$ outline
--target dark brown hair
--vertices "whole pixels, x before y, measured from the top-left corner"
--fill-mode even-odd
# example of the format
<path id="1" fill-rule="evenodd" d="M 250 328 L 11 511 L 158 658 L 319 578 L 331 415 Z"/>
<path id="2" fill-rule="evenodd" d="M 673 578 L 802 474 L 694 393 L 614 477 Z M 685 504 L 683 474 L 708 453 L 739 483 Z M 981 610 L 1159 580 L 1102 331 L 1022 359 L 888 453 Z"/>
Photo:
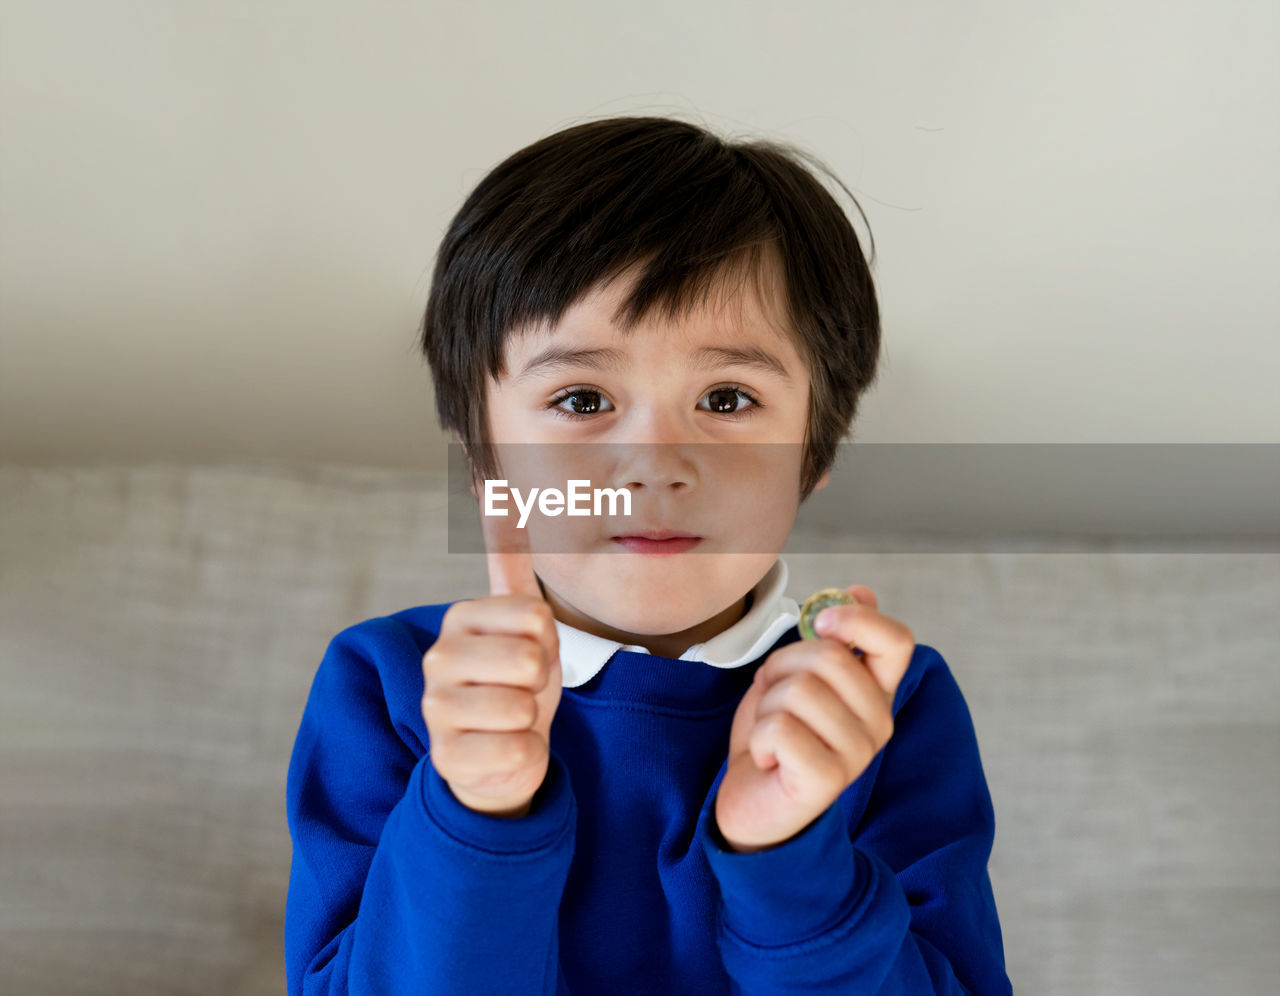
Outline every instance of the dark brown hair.
<path id="1" fill-rule="evenodd" d="M 867 221 L 854 196 L 825 165 L 801 150 L 773 140 L 727 141 L 697 125 L 666 117 L 624 116 L 582 123 L 551 134 L 507 157 L 479 182 L 454 217 L 440 245 L 420 334 L 420 347 L 433 373 L 439 424 L 458 435 L 477 478 L 494 478 L 497 466 L 488 434 L 487 379 L 502 377 L 505 339 L 512 330 L 548 321 L 553 328 L 571 305 L 599 284 L 636 265 L 639 277 L 614 321 L 625 334 L 659 305 L 673 322 L 705 303 L 708 293 L 731 275 L 751 273 L 760 289 L 771 263 L 782 276 L 786 300 L 779 302 L 792 339 L 810 374 L 810 396 L 801 482 L 802 502 L 831 465 L 863 394 L 875 378 L 880 344 L 879 307 L 869 266 L 847 215 L 801 160 L 810 162 L 836 180 Z"/>

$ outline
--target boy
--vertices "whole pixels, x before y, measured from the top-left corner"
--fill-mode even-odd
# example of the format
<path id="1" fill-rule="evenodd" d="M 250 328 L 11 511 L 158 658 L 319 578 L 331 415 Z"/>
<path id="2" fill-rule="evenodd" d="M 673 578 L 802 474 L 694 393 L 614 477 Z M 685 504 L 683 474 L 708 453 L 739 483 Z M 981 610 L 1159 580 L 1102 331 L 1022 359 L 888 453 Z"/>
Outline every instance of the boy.
<path id="1" fill-rule="evenodd" d="M 874 285 L 857 239 L 839 206 L 788 150 L 774 143 L 730 144 L 691 124 L 659 117 L 622 117 L 573 126 L 514 154 L 481 181 L 453 221 L 440 248 L 422 330 L 442 425 L 462 437 L 476 489 L 502 476 L 497 446 L 623 444 L 604 476 L 633 495 L 635 527 L 588 520 L 589 547 L 551 553 L 510 520 L 481 514 L 490 571 L 490 595 L 407 609 L 350 626 L 332 639 L 312 684 L 288 771 L 287 813 L 294 846 L 284 934 L 289 993 L 1011 993 L 988 869 L 995 819 L 967 706 L 944 660 L 857 584 L 846 589 L 858 602 L 822 611 L 817 639 L 801 639 L 782 551 L 799 503 L 827 482 L 837 446 L 875 374 L 880 332 Z M 738 473 L 722 492 L 694 443 L 728 443 L 740 466 L 765 449 L 773 455 L 763 472 Z M 678 526 L 694 539 L 645 539 L 636 533 Z"/>

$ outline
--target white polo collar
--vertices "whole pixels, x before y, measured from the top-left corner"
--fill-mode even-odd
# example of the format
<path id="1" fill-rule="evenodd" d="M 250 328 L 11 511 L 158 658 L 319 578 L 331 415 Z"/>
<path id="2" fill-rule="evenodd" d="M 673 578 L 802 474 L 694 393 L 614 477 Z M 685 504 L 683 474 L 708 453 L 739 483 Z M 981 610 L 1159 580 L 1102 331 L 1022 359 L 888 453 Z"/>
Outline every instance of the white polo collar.
<path id="1" fill-rule="evenodd" d="M 718 668 L 733 668 L 755 661 L 788 630 L 798 623 L 800 605 L 785 593 L 789 570 L 785 560 L 780 556 L 753 589 L 751 606 L 745 615 L 727 629 L 705 641 L 691 646 L 677 659 L 702 662 Z M 557 619 L 555 623 L 558 633 L 564 687 L 577 687 L 591 680 L 618 650 L 650 654 L 645 646 L 617 642 L 580 630 Z"/>

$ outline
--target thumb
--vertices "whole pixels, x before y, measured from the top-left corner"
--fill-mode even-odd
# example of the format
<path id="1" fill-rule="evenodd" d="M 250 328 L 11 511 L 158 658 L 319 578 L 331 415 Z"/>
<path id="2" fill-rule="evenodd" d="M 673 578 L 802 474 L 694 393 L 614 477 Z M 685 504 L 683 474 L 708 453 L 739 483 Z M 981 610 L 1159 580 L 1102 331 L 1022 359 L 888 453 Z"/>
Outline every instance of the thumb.
<path id="1" fill-rule="evenodd" d="M 481 506 L 481 523 L 487 558 L 491 595 L 524 594 L 545 598 L 534 571 L 527 530 L 517 527 L 515 518 L 512 514 L 486 516 Z"/>

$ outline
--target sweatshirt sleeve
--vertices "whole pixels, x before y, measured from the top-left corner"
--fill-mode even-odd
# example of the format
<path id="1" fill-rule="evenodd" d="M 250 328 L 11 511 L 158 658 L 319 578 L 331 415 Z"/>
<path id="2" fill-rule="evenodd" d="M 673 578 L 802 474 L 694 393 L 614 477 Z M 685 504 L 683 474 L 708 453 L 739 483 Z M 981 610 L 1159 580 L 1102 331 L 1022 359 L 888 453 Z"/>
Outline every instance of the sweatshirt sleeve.
<path id="1" fill-rule="evenodd" d="M 432 764 L 429 750 L 418 758 L 392 724 L 376 659 L 380 641 L 360 638 L 358 625 L 333 638 L 315 675 L 292 752 L 287 778 L 286 813 L 293 846 L 285 919 L 286 982 L 289 996 L 320 994 L 555 993 L 559 984 L 558 914 L 573 852 L 576 806 L 563 760 L 552 750 L 546 777 L 525 817 L 507 819 L 473 811 L 458 801 Z"/>
<path id="2" fill-rule="evenodd" d="M 866 774 L 875 778 L 862 819 L 853 825 L 840 798 L 796 836 L 774 847 L 748 854 L 730 850 L 714 821 L 714 799 L 725 769 L 717 777 L 699 834 L 720 889 L 718 940 L 724 965 L 737 993 L 803 992 L 999 996 L 1013 993 L 1005 968 L 1002 937 L 987 866 L 994 839 L 994 813 L 968 708 L 949 668 L 933 648 L 920 648 L 928 663 L 918 685 L 895 714 L 895 733 Z"/>

